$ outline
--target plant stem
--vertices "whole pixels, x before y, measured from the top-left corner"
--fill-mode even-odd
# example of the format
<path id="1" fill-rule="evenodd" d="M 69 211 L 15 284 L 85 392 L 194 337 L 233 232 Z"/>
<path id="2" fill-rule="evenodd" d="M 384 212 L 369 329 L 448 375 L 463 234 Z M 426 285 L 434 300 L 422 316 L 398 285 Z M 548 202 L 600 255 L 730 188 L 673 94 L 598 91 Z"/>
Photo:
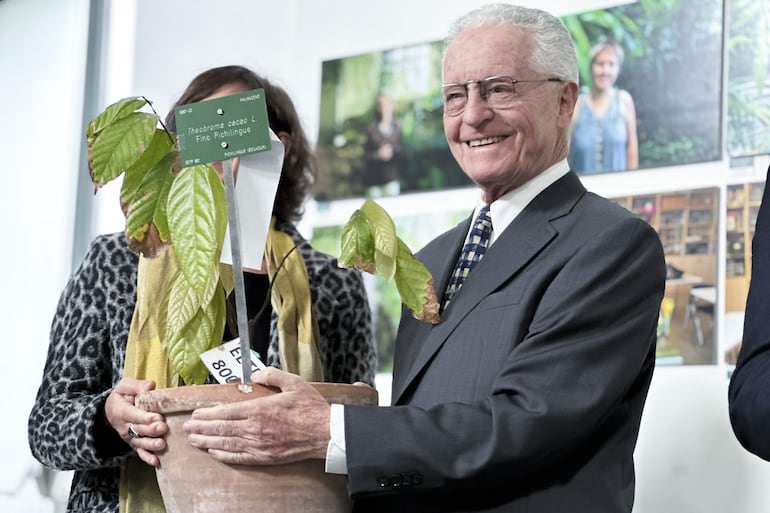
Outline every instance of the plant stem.
<path id="1" fill-rule="evenodd" d="M 168 130 L 160 116 L 154 108 L 151 101 L 144 96 L 139 96 L 148 104 L 155 115 L 158 116 L 159 121 L 163 129 L 172 145 L 174 144 L 174 140 L 171 136 L 170 131 Z"/>

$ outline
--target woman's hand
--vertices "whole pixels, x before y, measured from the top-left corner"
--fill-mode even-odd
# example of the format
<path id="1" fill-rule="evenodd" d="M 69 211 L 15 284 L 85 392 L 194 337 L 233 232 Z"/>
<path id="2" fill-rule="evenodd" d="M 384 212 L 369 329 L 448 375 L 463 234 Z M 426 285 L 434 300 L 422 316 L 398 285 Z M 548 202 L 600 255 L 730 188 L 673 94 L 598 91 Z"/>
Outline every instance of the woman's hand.
<path id="1" fill-rule="evenodd" d="M 106 420 L 122 439 L 136 451 L 141 460 L 150 465 L 157 467 L 160 463 L 158 457 L 155 453 L 165 450 L 166 443 L 163 437 L 168 431 L 168 427 L 163 416 L 158 413 L 148 412 L 139 408 L 134 405 L 135 398 L 138 394 L 155 389 L 155 383 L 151 381 L 124 378 L 117 383 L 107 398 L 104 409 Z"/>

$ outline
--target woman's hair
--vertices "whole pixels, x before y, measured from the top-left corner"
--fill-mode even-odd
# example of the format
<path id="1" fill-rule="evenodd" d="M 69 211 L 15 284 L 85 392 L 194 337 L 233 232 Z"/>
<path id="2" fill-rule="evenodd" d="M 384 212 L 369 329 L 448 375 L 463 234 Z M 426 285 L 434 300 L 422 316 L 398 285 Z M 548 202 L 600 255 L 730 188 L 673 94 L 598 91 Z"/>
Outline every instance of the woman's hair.
<path id="1" fill-rule="evenodd" d="M 533 70 L 539 74 L 554 76 L 563 80 L 578 82 L 578 71 L 576 53 L 570 34 L 562 22 L 551 14 L 541 10 L 506 4 L 487 4 L 466 14 L 455 21 L 449 30 L 445 43 L 445 50 L 459 33 L 467 29 L 493 25 L 509 25 L 523 28 L 531 33 L 535 47 L 529 61 Z"/>
<path id="2" fill-rule="evenodd" d="M 616 40 L 609 38 L 599 40 L 591 49 L 589 55 L 590 63 L 593 64 L 598 54 L 605 49 L 611 50 L 618 57 L 618 66 L 622 66 L 624 59 L 624 51 L 621 45 Z"/>
<path id="3" fill-rule="evenodd" d="M 201 73 L 193 79 L 168 113 L 165 120 L 166 126 L 172 132 L 176 131 L 174 112 L 178 106 L 201 101 L 226 85 L 234 83 L 242 83 L 247 90 L 263 89 L 265 94 L 269 124 L 274 133 L 285 132 L 290 136 L 291 143 L 284 160 L 275 202 L 273 206 L 273 213 L 280 221 L 298 221 L 302 216 L 304 203 L 308 196 L 317 176 L 317 163 L 300 121 L 292 100 L 283 89 L 245 67 L 236 65 L 230 65 L 210 69 Z"/>

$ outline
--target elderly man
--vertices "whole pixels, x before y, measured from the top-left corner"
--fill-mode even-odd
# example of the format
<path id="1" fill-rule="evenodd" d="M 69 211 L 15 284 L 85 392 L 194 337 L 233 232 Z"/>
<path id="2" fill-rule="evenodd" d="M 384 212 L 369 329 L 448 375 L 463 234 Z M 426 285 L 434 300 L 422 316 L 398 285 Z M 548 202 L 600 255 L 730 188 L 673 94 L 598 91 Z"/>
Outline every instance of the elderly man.
<path id="1" fill-rule="evenodd" d="M 272 369 L 254 374 L 255 382 L 279 387 L 283 392 L 269 398 L 196 411 L 186 427 L 190 442 L 223 461 L 250 464 L 272 464 L 307 458 L 327 459 L 327 471 L 346 473 L 357 511 L 439 512 L 480 511 L 579 513 L 630 512 L 634 495 L 633 453 L 654 363 L 657 320 L 665 282 L 665 257 L 654 229 L 613 203 L 587 191 L 567 165 L 567 132 L 578 92 L 576 56 L 568 31 L 558 19 L 543 11 L 508 5 L 489 5 L 468 13 L 456 22 L 448 37 L 443 65 L 445 133 L 453 156 L 481 191 L 473 215 L 423 248 L 417 255 L 427 266 L 444 298 L 440 324 L 430 325 L 403 315 L 396 343 L 391 407 L 328 406 L 312 388 L 295 376 Z"/>

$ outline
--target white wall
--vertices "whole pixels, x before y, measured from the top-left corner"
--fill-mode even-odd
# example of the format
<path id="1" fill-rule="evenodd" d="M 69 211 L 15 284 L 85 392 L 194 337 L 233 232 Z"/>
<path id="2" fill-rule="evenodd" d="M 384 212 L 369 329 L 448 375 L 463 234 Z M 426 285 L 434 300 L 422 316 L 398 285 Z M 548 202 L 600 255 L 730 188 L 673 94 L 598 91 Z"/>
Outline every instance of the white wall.
<path id="1" fill-rule="evenodd" d="M 386 2 L 351 0 L 284 0 L 280 2 L 201 0 L 118 0 L 124 9 L 135 12 L 124 20 L 129 28 L 136 22 L 136 36 L 117 38 L 134 44 L 130 50 L 113 49 L 119 56 L 112 62 L 126 74 L 114 83 L 105 101 L 110 102 L 126 95 L 144 95 L 153 100 L 159 113 L 163 115 L 193 76 L 211 66 L 235 63 L 247 65 L 281 83 L 294 98 L 311 139 L 317 134 L 322 60 L 442 38 L 452 18 L 484 1 L 458 0 L 393 0 Z M 643 420 L 637 454 L 638 486 L 635 513 L 705 513 L 770 511 L 770 495 L 764 491 L 770 479 L 770 466 L 741 450 L 728 427 L 726 398 L 727 368 L 720 366 L 657 369 Z M 24 386 L 14 412 L 26 415 L 40 371 L 50 318 L 69 263 L 74 177 L 77 165 L 78 136 L 45 137 L 49 150 L 40 153 L 31 139 L 17 138 L 13 153 L 6 147 L 3 156 L 10 155 L 15 177 L 21 177 L 23 195 L 4 189 L 3 213 L 21 213 L 31 220 L 24 226 L 3 225 L 5 240 L 19 241 L 20 255 L 30 272 L 27 276 L 12 276 L 0 312 L 11 312 L 7 341 L 30 340 L 28 347 L 36 348 L 26 368 L 14 367 L 7 357 L 3 364 L 4 376 L 21 377 Z M 77 112 L 81 99 L 84 44 L 80 37 L 85 31 L 85 0 L 1 0 L 0 5 L 0 57 L 4 71 L 0 78 L 4 114 L 9 90 L 21 99 L 12 101 L 10 119 L 40 119 L 49 112 L 57 114 L 58 133 L 80 127 Z M 627 174 L 621 182 L 614 176 L 588 176 L 584 181 L 588 188 L 609 196 L 658 190 L 662 182 L 675 189 L 722 186 L 727 182 L 764 178 L 765 159 L 752 168 L 736 171 L 720 162 Z M 609 0 L 527 0 L 520 3 L 547 8 L 558 15 L 618 4 Z M 123 228 L 116 200 L 99 205 L 99 232 Z M 26 459 L 24 426 L 3 426 L 0 441 Z M 36 173 L 46 172 L 46 187 L 20 171 L 32 162 Z M 34 41 L 36 36 L 45 43 L 19 51 L 19 41 Z M 20 259 L 6 250 L 4 254 L 6 269 Z M 726 330 L 721 313 L 718 319 L 719 332 Z M 13 130 L 13 124 L 0 123 L 0 130 Z M 34 131 L 34 141 L 44 140 L 41 131 Z M 22 291 L 22 302 L 17 301 L 17 291 Z M 0 137 L 0 144 L 6 144 L 8 137 Z"/>
<path id="2" fill-rule="evenodd" d="M 2 395 L 3 420 L 0 424 L 0 448 L 5 464 L 0 467 L 0 511 L 11 512 L 49 511 L 53 503 L 39 499 L 33 476 L 40 470 L 28 451 L 26 439 L 26 422 L 42 372 L 50 324 L 59 294 L 71 269 L 72 242 L 77 168 L 82 139 L 80 135 L 88 17 L 88 0 L 3 0 L 0 4 L 0 147 L 3 185 L 0 189 L 1 237 L 0 267 L 3 271 L 0 305 L 3 326 L 0 370 L 4 383 L 12 385 Z"/>
<path id="3" fill-rule="evenodd" d="M 727 368 L 718 366 L 660 367 L 656 369 L 643 416 L 642 427 L 635 456 L 637 472 L 637 498 L 634 509 L 635 513 L 758 513 L 770 511 L 770 498 L 767 485 L 770 480 L 770 465 L 742 449 L 733 435 L 729 422 L 727 408 Z"/>

